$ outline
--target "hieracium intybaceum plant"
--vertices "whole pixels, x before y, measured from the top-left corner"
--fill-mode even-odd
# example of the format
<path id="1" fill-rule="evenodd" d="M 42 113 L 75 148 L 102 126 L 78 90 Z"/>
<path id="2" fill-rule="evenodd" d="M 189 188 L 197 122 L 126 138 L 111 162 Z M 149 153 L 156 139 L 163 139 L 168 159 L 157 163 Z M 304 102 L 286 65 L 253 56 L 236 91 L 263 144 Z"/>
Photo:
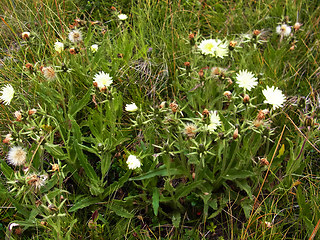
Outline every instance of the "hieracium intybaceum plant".
<path id="1" fill-rule="evenodd" d="M 242 207 L 245 216 L 250 219 L 255 211 L 261 211 L 261 206 L 256 207 L 260 185 L 265 184 L 264 178 L 266 171 L 273 170 L 271 180 L 278 180 L 277 171 L 280 165 L 286 166 L 286 175 L 281 187 L 286 189 L 291 186 L 294 174 L 302 174 L 300 165 L 306 140 L 303 136 L 296 148 L 288 136 L 286 149 L 283 144 L 276 158 L 278 166 L 270 166 L 279 141 L 285 115 L 282 110 L 288 103 L 283 82 L 272 81 L 263 67 L 248 63 L 274 46 L 280 50 L 287 48 L 292 52 L 301 31 L 301 23 L 293 29 L 287 20 L 275 25 L 269 36 L 257 29 L 251 33 L 222 36 L 201 30 L 190 33 L 186 31 L 179 38 L 173 33 L 173 41 L 168 41 L 167 28 L 162 27 L 160 32 L 167 34 L 153 43 L 144 38 L 144 31 L 138 16 L 121 14 L 114 8 L 107 22 L 75 20 L 68 30 L 66 27 L 50 29 L 57 34 L 43 43 L 41 33 L 22 28 L 20 57 L 25 60 L 19 63 L 17 68 L 21 77 L 1 85 L 2 89 L 0 97 L 8 114 L 8 126 L 3 139 L 5 159 L 0 163 L 5 180 L 3 189 L 9 190 L 7 196 L 19 213 L 19 218 L 13 218 L 8 228 L 8 234 L 23 227 L 32 231 L 37 229 L 57 238 L 69 238 L 79 222 L 86 223 L 92 237 L 102 233 L 114 220 L 125 219 L 131 220 L 136 214 L 142 222 L 145 217 L 156 226 L 168 221 L 178 228 L 186 218 L 190 220 L 190 224 L 201 216 L 204 223 L 212 220 L 223 211 L 227 203 L 234 202 Z M 308 123 L 306 135 L 311 138 L 315 136 L 309 131 L 316 125 Z M 290 161 L 285 165 L 284 151 L 291 152 Z M 275 222 L 267 217 L 263 219 L 272 227 Z M 301 110 L 301 118 L 308 112 L 306 108 Z M 299 190 L 300 203 L 304 202 L 303 196 Z M 313 117 L 307 117 L 306 122 L 315 121 Z M 174 11 L 167 16 L 176 17 Z M 154 66 L 166 66 L 160 70 Z M 175 24 L 166 17 L 165 21 Z"/>

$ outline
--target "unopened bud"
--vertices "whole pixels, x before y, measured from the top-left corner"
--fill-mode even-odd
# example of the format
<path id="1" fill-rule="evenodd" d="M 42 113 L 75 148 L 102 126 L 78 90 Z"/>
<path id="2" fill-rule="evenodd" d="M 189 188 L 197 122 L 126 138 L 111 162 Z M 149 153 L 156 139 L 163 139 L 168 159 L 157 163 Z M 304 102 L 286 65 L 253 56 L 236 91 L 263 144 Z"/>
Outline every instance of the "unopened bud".
<path id="1" fill-rule="evenodd" d="M 237 44 L 237 42 L 235 41 L 230 41 L 229 45 L 229 49 L 232 50 L 234 49 Z"/>
<path id="2" fill-rule="evenodd" d="M 204 153 L 205 151 L 205 146 L 203 144 L 199 144 L 199 148 L 198 149 L 199 153 Z"/>
<path id="3" fill-rule="evenodd" d="M 298 31 L 302 25 L 301 23 L 297 22 L 296 22 L 293 27 L 295 31 Z"/>
<path id="4" fill-rule="evenodd" d="M 33 108 L 34 109 L 30 109 L 28 112 L 28 115 L 32 115 L 36 113 L 37 111 L 37 110 Z"/>
<path id="5" fill-rule="evenodd" d="M 198 72 L 198 74 L 201 80 L 204 78 L 204 73 L 202 69 Z"/>
<path id="6" fill-rule="evenodd" d="M 22 116 L 20 111 L 15 111 L 14 114 L 16 118 L 16 121 L 21 121 L 22 117 Z"/>
<path id="7" fill-rule="evenodd" d="M 160 103 L 162 104 L 159 105 L 160 110 L 161 109 L 165 108 L 166 102 L 164 101 Z"/>
<path id="8" fill-rule="evenodd" d="M 23 32 L 21 35 L 22 39 L 24 40 L 28 40 L 30 37 L 30 32 Z"/>
<path id="9" fill-rule="evenodd" d="M 231 99 L 232 95 L 233 94 L 229 91 L 226 91 L 222 94 L 229 99 Z"/>
<path id="10" fill-rule="evenodd" d="M 260 30 L 255 30 L 254 29 L 253 34 L 255 37 L 259 35 L 261 32 Z"/>
<path id="11" fill-rule="evenodd" d="M 260 159 L 260 163 L 262 166 L 266 166 L 270 164 L 268 160 L 266 159 L 268 158 L 262 158 Z"/>
<path id="12" fill-rule="evenodd" d="M 306 116 L 305 120 L 305 124 L 308 128 L 309 127 L 313 126 L 313 118 L 309 116 Z"/>
<path id="13" fill-rule="evenodd" d="M 238 133 L 238 128 L 236 128 L 233 134 L 233 138 L 234 140 L 238 138 L 239 134 Z"/>
<path id="14" fill-rule="evenodd" d="M 243 100 L 244 105 L 245 104 L 249 103 L 250 99 L 249 95 L 247 94 L 245 94 Z"/>
<path id="15" fill-rule="evenodd" d="M 208 117 L 210 113 L 208 109 L 204 109 L 202 113 L 202 114 L 204 117 Z"/>
<path id="16" fill-rule="evenodd" d="M 9 144 L 12 139 L 13 139 L 11 134 L 7 134 L 4 140 L 3 139 L 3 143 L 8 144 Z"/>
<path id="17" fill-rule="evenodd" d="M 190 33 L 189 36 L 190 45 L 193 46 L 195 45 L 195 42 L 194 37 L 195 37 L 194 33 Z"/>

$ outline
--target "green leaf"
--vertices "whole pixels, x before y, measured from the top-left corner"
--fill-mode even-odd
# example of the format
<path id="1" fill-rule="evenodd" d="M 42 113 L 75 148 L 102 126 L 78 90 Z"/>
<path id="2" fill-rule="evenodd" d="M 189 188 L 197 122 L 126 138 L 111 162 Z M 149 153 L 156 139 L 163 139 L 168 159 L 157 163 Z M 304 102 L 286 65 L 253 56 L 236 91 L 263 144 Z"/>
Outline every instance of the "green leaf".
<path id="1" fill-rule="evenodd" d="M 135 215 L 129 212 L 121 206 L 117 204 L 112 204 L 110 207 L 110 209 L 114 211 L 118 216 L 126 218 L 133 218 L 134 216 Z"/>
<path id="2" fill-rule="evenodd" d="M 73 98 L 70 99 L 69 104 L 70 107 L 68 113 L 70 116 L 74 117 L 77 112 L 78 112 L 87 105 L 91 98 L 91 89 L 88 89 L 86 94 L 84 95 L 82 99 L 78 101 Z"/>
<path id="3" fill-rule="evenodd" d="M 2 172 L 8 180 L 11 180 L 14 175 L 14 172 L 12 168 L 8 166 L 8 165 L 5 161 L 1 161 L 1 170 Z"/>
<path id="4" fill-rule="evenodd" d="M 154 211 L 155 216 L 157 216 L 158 215 L 159 203 L 160 192 L 158 188 L 156 187 L 153 189 L 152 204 Z"/>
<path id="5" fill-rule="evenodd" d="M 120 178 L 119 181 L 115 182 L 114 182 L 110 185 L 104 190 L 103 199 L 110 195 L 123 186 L 128 180 L 131 173 L 131 171 L 128 171 L 125 175 Z"/>
<path id="6" fill-rule="evenodd" d="M 66 159 L 66 155 L 63 151 L 61 147 L 61 146 L 54 144 L 49 143 L 45 143 L 44 146 L 45 150 L 53 157 L 57 159 L 64 160 L 62 159 Z"/>
<path id="7" fill-rule="evenodd" d="M 99 201 L 99 199 L 90 197 L 86 197 L 82 199 L 75 203 L 69 210 L 69 212 L 73 212 L 91 205 L 94 204 L 98 203 Z"/>
<path id="8" fill-rule="evenodd" d="M 167 169 L 165 165 L 162 165 L 162 166 L 156 169 L 150 171 L 146 173 L 139 175 L 141 176 L 134 177 L 129 179 L 130 181 L 137 180 L 142 180 L 151 178 L 157 176 L 165 176 L 178 175 L 183 174 L 183 171 L 179 169 L 173 169 L 175 168 Z"/>
<path id="9" fill-rule="evenodd" d="M 99 179 L 96 173 L 93 168 L 88 161 L 86 156 L 85 156 L 80 148 L 77 138 L 76 140 L 75 138 L 73 146 L 77 154 L 80 164 L 84 169 L 86 173 L 86 174 L 90 180 L 91 181 L 99 181 Z"/>
<path id="10" fill-rule="evenodd" d="M 229 170 L 225 176 L 222 176 L 222 178 L 228 180 L 243 179 L 249 177 L 254 176 L 254 173 L 250 171 L 246 170 L 239 170 L 233 169 L 235 170 Z"/>
<path id="11" fill-rule="evenodd" d="M 197 181 L 187 185 L 182 185 L 178 187 L 175 193 L 175 196 L 174 196 L 177 201 L 178 199 L 183 197 L 187 195 L 196 188 L 201 185 L 204 184 L 205 181 L 203 180 L 199 181 Z"/>
<path id="12" fill-rule="evenodd" d="M 239 188 L 245 191 L 246 191 L 247 194 L 250 199 L 253 200 L 253 196 L 252 194 L 251 187 L 250 187 L 245 179 L 241 180 L 236 180 L 235 182 Z"/>

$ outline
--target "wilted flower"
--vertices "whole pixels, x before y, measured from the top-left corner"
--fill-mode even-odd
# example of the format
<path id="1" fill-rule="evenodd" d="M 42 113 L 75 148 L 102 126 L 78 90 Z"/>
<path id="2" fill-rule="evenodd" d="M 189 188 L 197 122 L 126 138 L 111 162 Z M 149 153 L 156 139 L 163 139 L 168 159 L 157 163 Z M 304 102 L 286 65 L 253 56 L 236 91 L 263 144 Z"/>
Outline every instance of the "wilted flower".
<path id="1" fill-rule="evenodd" d="M 282 36 L 289 36 L 291 32 L 291 27 L 285 24 L 282 24 L 280 27 L 280 25 L 276 27 L 276 32 Z"/>
<path id="2" fill-rule="evenodd" d="M 93 53 L 97 52 L 98 48 L 98 45 L 97 44 L 93 44 L 90 48 Z"/>
<path id="3" fill-rule="evenodd" d="M 240 72 L 236 74 L 236 81 L 239 86 L 240 87 L 244 88 L 244 89 L 249 91 L 253 88 L 258 84 L 257 80 L 252 73 L 247 71 L 248 70 L 241 70 Z"/>
<path id="4" fill-rule="evenodd" d="M 0 96 L 0 100 L 4 102 L 3 103 L 6 105 L 9 105 L 13 97 L 15 92 L 13 88 L 10 84 L 8 84 L 2 88 L 0 92 L 3 94 Z"/>
<path id="5" fill-rule="evenodd" d="M 118 16 L 119 20 L 125 20 L 129 17 L 125 14 L 119 14 Z"/>
<path id="6" fill-rule="evenodd" d="M 34 174 L 30 174 L 30 175 L 26 177 L 27 183 L 35 189 L 39 189 L 43 186 L 44 186 L 46 181 L 48 177 L 47 175 L 40 175 Z"/>
<path id="7" fill-rule="evenodd" d="M 9 163 L 12 165 L 16 166 L 20 166 L 24 164 L 26 162 L 26 158 L 27 154 L 25 150 L 21 147 L 19 146 L 15 146 L 11 148 L 10 149 L 7 158 Z"/>
<path id="8" fill-rule="evenodd" d="M 212 112 L 211 110 L 210 115 L 210 124 L 208 125 L 208 129 L 210 132 L 214 132 L 217 128 L 217 127 L 221 125 L 220 118 L 217 112 L 217 111 Z"/>
<path id="9" fill-rule="evenodd" d="M 138 108 L 135 103 L 130 103 L 132 104 L 126 104 L 125 110 L 129 112 L 134 112 L 138 110 Z"/>
<path id="10" fill-rule="evenodd" d="M 54 45 L 55 51 L 57 51 L 59 53 L 61 53 L 64 49 L 64 44 L 61 42 L 57 41 L 57 43 L 56 41 Z"/>
<path id="11" fill-rule="evenodd" d="M 37 111 L 37 110 L 33 108 L 34 109 L 30 109 L 28 112 L 28 115 L 32 115 L 36 113 Z"/>
<path id="12" fill-rule="evenodd" d="M 30 32 L 23 32 L 21 35 L 22 39 L 27 40 L 25 39 L 29 39 L 30 35 Z"/>
<path id="13" fill-rule="evenodd" d="M 269 165 L 270 164 L 268 160 L 266 159 L 268 158 L 261 158 L 260 160 L 260 164 L 263 166 Z"/>
<path id="14" fill-rule="evenodd" d="M 264 99 L 264 103 L 267 103 L 273 105 L 273 109 L 280 108 L 278 107 L 283 107 L 283 105 L 285 101 L 285 96 L 282 92 L 282 91 L 277 88 L 276 89 L 273 85 L 272 87 L 267 86 L 267 88 L 262 91 L 263 94 L 266 99 L 265 101 Z"/>
<path id="15" fill-rule="evenodd" d="M 268 109 L 263 109 L 265 110 L 259 110 L 257 117 L 257 120 L 264 120 L 266 115 L 270 112 L 269 111 Z"/>
<path id="16" fill-rule="evenodd" d="M 177 103 L 173 102 L 171 103 L 170 103 L 169 107 L 170 107 L 173 113 L 177 112 L 178 108 L 179 107 Z"/>
<path id="17" fill-rule="evenodd" d="M 112 79 L 108 73 L 103 73 L 105 72 L 101 71 L 97 74 L 95 74 L 94 78 L 94 82 L 93 82 L 95 86 L 99 88 L 100 90 L 104 89 L 108 87 L 112 84 L 113 80 Z"/>
<path id="18" fill-rule="evenodd" d="M 56 75 L 55 70 L 54 71 L 53 67 L 49 66 L 47 67 L 42 67 L 41 71 L 42 71 L 43 74 L 46 79 L 51 80 L 55 79 Z"/>
<path id="19" fill-rule="evenodd" d="M 197 131 L 197 126 L 195 124 L 191 123 L 187 123 L 184 128 L 184 132 L 187 136 L 191 138 L 195 136 Z"/>
<path id="20" fill-rule="evenodd" d="M 71 31 L 68 36 L 69 40 L 74 43 L 76 43 L 82 41 L 82 35 L 80 31 L 76 29 L 76 30 Z"/>
<path id="21" fill-rule="evenodd" d="M 127 160 L 126 162 L 128 166 L 128 168 L 133 170 L 141 167 L 141 163 L 139 159 L 135 156 L 134 155 L 130 155 Z"/>
<path id="22" fill-rule="evenodd" d="M 7 134 L 5 137 L 5 139 L 3 139 L 3 143 L 8 144 L 9 144 L 12 139 L 13 139 L 11 134 Z"/>
<path id="23" fill-rule="evenodd" d="M 21 121 L 22 117 L 22 116 L 20 111 L 15 111 L 14 114 L 15 118 L 16 116 L 16 121 Z"/>

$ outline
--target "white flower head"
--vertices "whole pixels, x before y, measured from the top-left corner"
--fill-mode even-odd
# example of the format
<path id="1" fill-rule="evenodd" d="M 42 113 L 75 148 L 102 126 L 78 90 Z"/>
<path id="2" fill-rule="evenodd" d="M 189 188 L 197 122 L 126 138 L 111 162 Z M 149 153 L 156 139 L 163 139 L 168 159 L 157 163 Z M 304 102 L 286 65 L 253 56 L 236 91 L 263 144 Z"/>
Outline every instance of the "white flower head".
<path id="1" fill-rule="evenodd" d="M 229 51 L 228 44 L 226 43 L 221 42 L 216 48 L 215 51 L 215 56 L 218 57 L 223 58 L 228 55 L 228 49 Z"/>
<path id="2" fill-rule="evenodd" d="M 130 155 L 127 160 L 126 162 L 128 166 L 128 168 L 133 170 L 141 167 L 141 163 L 139 159 L 135 156 L 134 155 Z"/>
<path id="3" fill-rule="evenodd" d="M 94 85 L 100 89 L 100 90 L 108 87 L 112 84 L 113 80 L 112 79 L 108 73 L 103 73 L 105 72 L 101 71 L 97 74 L 95 74 L 94 79 Z"/>
<path id="4" fill-rule="evenodd" d="M 10 148 L 7 158 L 8 161 L 11 165 L 16 166 L 20 166 L 25 164 L 26 160 L 27 153 L 26 152 L 22 147 L 18 146 L 12 146 L 14 147 Z"/>
<path id="5" fill-rule="evenodd" d="M 49 80 L 52 80 L 56 78 L 56 74 L 54 68 L 51 66 L 47 66 L 49 67 L 42 67 L 42 69 L 41 70 L 45 78 Z"/>
<path id="6" fill-rule="evenodd" d="M 217 46 L 218 44 L 215 40 L 211 39 L 206 39 L 208 40 L 203 40 L 200 44 L 199 46 L 198 46 L 202 53 L 202 54 L 207 55 L 214 54 L 214 50 Z"/>
<path id="7" fill-rule="evenodd" d="M 118 16 L 119 20 L 125 20 L 129 17 L 125 14 L 119 14 Z"/>
<path id="8" fill-rule="evenodd" d="M 217 112 L 218 111 L 210 111 L 210 124 L 208 125 L 208 129 L 211 133 L 215 131 L 221 124 L 220 118 Z"/>
<path id="9" fill-rule="evenodd" d="M 267 103 L 273 105 L 273 109 L 276 109 L 280 107 L 282 108 L 285 101 L 285 96 L 282 92 L 282 91 L 277 88 L 276 89 L 273 85 L 272 87 L 267 86 L 267 88 L 262 91 L 263 94 L 266 99 L 265 101 L 264 99 L 264 103 Z"/>
<path id="10" fill-rule="evenodd" d="M 125 110 L 129 112 L 134 112 L 138 110 L 138 108 L 135 103 L 130 103 L 132 104 L 126 104 Z"/>
<path id="11" fill-rule="evenodd" d="M 90 49 L 93 53 L 97 52 L 98 48 L 98 45 L 97 44 L 93 44 L 90 48 Z"/>
<path id="12" fill-rule="evenodd" d="M 249 91 L 253 88 L 258 84 L 257 79 L 258 78 L 254 77 L 253 73 L 249 72 L 246 70 L 241 70 L 240 72 L 236 74 L 236 81 L 239 86 L 240 87 L 245 89 Z"/>
<path id="13" fill-rule="evenodd" d="M 82 35 L 80 31 L 76 29 L 72 31 L 71 31 L 68 36 L 69 40 L 74 43 L 76 43 L 82 41 Z"/>
<path id="14" fill-rule="evenodd" d="M 289 36 L 291 32 L 291 27 L 285 24 L 281 24 L 283 25 L 278 25 L 276 28 L 276 32 L 281 35 L 284 36 Z"/>
<path id="15" fill-rule="evenodd" d="M 208 40 L 204 40 L 200 43 L 199 48 L 204 55 L 211 55 L 215 57 L 219 57 L 222 58 L 228 55 L 228 45 L 220 40 L 218 38 L 217 40 L 213 39 L 206 39 Z"/>
<path id="16" fill-rule="evenodd" d="M 54 46 L 55 52 L 56 50 L 59 54 L 60 53 L 64 50 L 64 44 L 61 42 L 57 41 L 58 42 L 55 42 Z"/>
<path id="17" fill-rule="evenodd" d="M 0 96 L 0 100 L 2 100 L 5 105 L 9 105 L 13 97 L 15 92 L 13 88 L 10 84 L 8 84 L 2 88 L 0 92 L 1 93 L 3 94 Z"/>

